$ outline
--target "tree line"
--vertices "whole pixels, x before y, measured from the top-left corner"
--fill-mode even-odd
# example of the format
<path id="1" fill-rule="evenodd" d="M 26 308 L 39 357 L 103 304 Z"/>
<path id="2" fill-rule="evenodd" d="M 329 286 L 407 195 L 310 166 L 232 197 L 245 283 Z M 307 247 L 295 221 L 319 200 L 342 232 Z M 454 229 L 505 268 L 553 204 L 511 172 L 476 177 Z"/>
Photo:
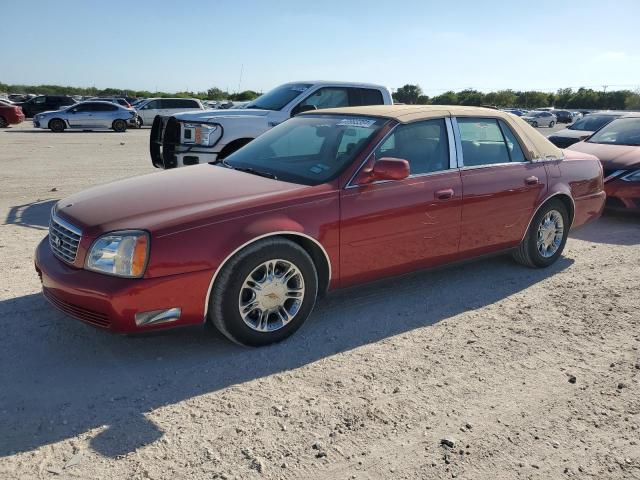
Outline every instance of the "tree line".
<path id="1" fill-rule="evenodd" d="M 249 101 L 254 99 L 261 95 L 261 92 L 249 90 L 233 93 L 214 87 L 204 91 L 195 92 L 191 91 L 171 92 L 153 92 L 145 90 L 134 90 L 115 88 L 108 88 L 100 89 L 93 87 L 77 87 L 54 85 L 33 85 L 7 84 L 0 82 L 0 92 L 9 93 L 31 93 L 43 95 L 69 95 L 92 96 L 114 96 L 151 97 L 196 98 L 203 100 L 220 100 Z"/>
<path id="2" fill-rule="evenodd" d="M 467 89 L 456 92 L 452 90 L 433 97 L 426 96 L 419 85 L 407 84 L 393 92 L 394 101 L 407 104 L 457 105 L 531 108 L 552 107 L 567 109 L 583 109 L 640 110 L 640 92 L 628 90 L 597 91 L 590 88 L 581 88 L 574 90 L 570 88 L 560 89 L 553 93 L 537 91 L 520 91 L 508 89 L 485 93 L 474 89 Z M 260 96 L 261 92 L 250 90 L 234 93 L 213 87 L 205 91 L 155 92 L 144 90 L 133 90 L 114 88 L 77 87 L 53 85 L 11 85 L 0 82 L 0 92 L 15 93 L 30 93 L 54 95 L 108 96 L 161 97 L 198 98 L 202 100 L 217 100 L 250 101 Z"/>
<path id="3" fill-rule="evenodd" d="M 560 109 L 588 109 L 635 110 L 640 109 L 640 91 L 623 90 L 597 91 L 590 88 L 580 88 L 576 90 L 569 88 L 560 89 L 553 93 L 537 91 L 518 91 L 508 89 L 485 93 L 474 89 L 466 89 L 458 92 L 448 91 L 433 97 L 426 96 L 418 85 L 407 84 L 393 92 L 394 101 L 402 103 L 413 104 L 455 105 L 529 108 L 552 107 Z"/>

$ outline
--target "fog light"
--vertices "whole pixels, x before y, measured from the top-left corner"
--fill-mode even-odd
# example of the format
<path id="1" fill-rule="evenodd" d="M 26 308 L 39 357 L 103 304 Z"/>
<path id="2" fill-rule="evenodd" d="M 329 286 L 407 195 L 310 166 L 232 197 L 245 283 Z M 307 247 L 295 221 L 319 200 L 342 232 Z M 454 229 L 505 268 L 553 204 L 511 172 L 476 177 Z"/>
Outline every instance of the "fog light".
<path id="1" fill-rule="evenodd" d="M 171 322 L 178 320 L 181 314 L 181 308 L 178 307 L 165 310 L 159 310 L 137 313 L 135 315 L 135 322 L 137 326 L 143 326 L 159 324 Z"/>

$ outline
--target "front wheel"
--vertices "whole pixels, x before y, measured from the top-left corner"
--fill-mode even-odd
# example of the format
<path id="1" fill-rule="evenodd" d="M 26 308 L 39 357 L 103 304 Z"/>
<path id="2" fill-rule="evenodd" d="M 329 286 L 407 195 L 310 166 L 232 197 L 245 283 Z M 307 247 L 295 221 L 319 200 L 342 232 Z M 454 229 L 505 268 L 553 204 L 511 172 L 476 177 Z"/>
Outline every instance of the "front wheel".
<path id="1" fill-rule="evenodd" d="M 567 239 L 570 225 L 570 221 L 567 209 L 561 201 L 555 199 L 549 201 L 538 210 L 531 223 L 524 239 L 513 254 L 515 260 L 519 263 L 532 268 L 548 267 L 556 261 L 561 255 Z"/>
<path id="2" fill-rule="evenodd" d="M 142 118 L 138 117 L 136 119 L 136 126 L 138 129 L 142 128 L 143 124 L 143 122 Z"/>
<path id="3" fill-rule="evenodd" d="M 538 127 L 538 124 L 535 120 L 533 123 L 532 121 L 532 126 L 536 128 Z"/>
<path id="4" fill-rule="evenodd" d="M 113 122 L 112 127 L 114 131 L 119 132 L 125 132 L 127 128 L 127 123 L 123 120 L 118 119 Z"/>
<path id="5" fill-rule="evenodd" d="M 300 328 L 313 309 L 317 294 L 317 274 L 313 261 L 307 252 L 297 244 L 285 238 L 274 237 L 259 241 L 242 250 L 225 265 L 217 278 L 210 297 L 209 311 L 210 319 L 216 328 L 227 337 L 237 343 L 249 346 L 262 346 L 283 340 Z"/>
<path id="6" fill-rule="evenodd" d="M 64 121 L 60 119 L 54 119 L 49 122 L 49 127 L 53 132 L 60 133 L 64 131 L 66 127 Z"/>
<path id="7" fill-rule="evenodd" d="M 6 128 L 8 125 L 8 123 L 6 119 L 2 116 L 0 116 L 0 128 Z"/>

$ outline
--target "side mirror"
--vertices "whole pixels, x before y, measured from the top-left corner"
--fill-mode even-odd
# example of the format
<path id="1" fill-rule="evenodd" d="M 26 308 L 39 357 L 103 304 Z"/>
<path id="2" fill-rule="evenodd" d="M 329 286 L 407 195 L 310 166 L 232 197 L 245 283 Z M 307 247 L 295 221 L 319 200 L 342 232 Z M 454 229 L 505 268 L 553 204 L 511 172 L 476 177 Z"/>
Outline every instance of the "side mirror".
<path id="1" fill-rule="evenodd" d="M 309 111 L 317 110 L 317 107 L 313 105 L 298 105 L 292 109 L 291 114 L 292 117 L 301 113 L 303 113 Z"/>
<path id="2" fill-rule="evenodd" d="M 407 178 L 410 174 L 410 169 L 409 162 L 403 159 L 388 157 L 384 157 L 379 159 L 374 163 L 373 167 L 363 171 L 356 183 L 361 184 L 365 184 L 372 183 L 377 181 L 400 180 Z"/>
<path id="3" fill-rule="evenodd" d="M 590 137 L 592 135 L 590 134 L 588 135 L 583 135 L 579 137 L 579 141 L 584 141 Z"/>

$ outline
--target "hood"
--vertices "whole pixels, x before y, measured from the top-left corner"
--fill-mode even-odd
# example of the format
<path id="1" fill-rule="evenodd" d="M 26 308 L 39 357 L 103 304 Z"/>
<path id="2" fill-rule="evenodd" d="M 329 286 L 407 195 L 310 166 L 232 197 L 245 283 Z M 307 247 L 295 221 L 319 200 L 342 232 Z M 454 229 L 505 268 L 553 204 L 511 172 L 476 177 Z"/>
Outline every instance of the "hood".
<path id="1" fill-rule="evenodd" d="M 66 110 L 67 107 L 56 110 L 49 110 L 37 113 L 36 115 L 42 116 L 45 115 L 53 114 L 62 112 L 62 111 Z"/>
<path id="2" fill-rule="evenodd" d="M 238 109 L 236 110 L 208 110 L 190 111 L 173 115 L 177 119 L 181 121 L 210 121 L 217 120 L 228 117 L 236 117 L 241 116 L 245 117 L 249 116 L 258 117 L 262 117 L 266 116 L 271 112 L 270 110 L 250 109 Z"/>
<path id="3" fill-rule="evenodd" d="M 92 188 L 70 196 L 58 202 L 57 215 L 83 230 L 91 236 L 110 231 L 125 229 L 144 229 L 156 234 L 168 233 L 190 226 L 203 219 L 211 220 L 212 215 L 232 215 L 249 207 L 263 206 L 270 200 L 274 201 L 287 192 L 311 187 L 279 181 L 218 166 L 203 164 L 139 176 Z"/>
<path id="4" fill-rule="evenodd" d="M 594 155 L 599 158 L 605 170 L 618 170 L 635 169 L 640 168 L 640 147 L 636 146 L 612 145 L 601 144 L 586 142 L 579 142 L 568 147 L 568 150 L 573 150 Z"/>
<path id="5" fill-rule="evenodd" d="M 591 131 L 579 130 L 574 130 L 566 128 L 561 130 L 560 130 L 549 135 L 549 138 L 553 137 L 564 138 L 578 138 L 590 135 L 594 132 Z"/>

